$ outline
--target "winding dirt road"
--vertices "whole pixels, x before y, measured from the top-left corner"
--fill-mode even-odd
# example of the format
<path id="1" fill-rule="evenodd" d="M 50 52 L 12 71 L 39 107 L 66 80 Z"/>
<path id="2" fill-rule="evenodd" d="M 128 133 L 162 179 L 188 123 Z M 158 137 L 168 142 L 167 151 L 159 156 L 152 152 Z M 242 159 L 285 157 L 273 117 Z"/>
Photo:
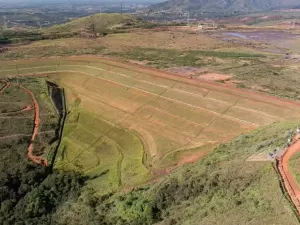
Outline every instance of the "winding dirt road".
<path id="1" fill-rule="evenodd" d="M 32 101 L 34 108 L 35 113 L 34 120 L 34 127 L 30 143 L 28 148 L 27 151 L 28 158 L 34 162 L 39 165 L 43 165 L 46 167 L 48 167 L 48 163 L 46 159 L 40 156 L 37 156 L 33 155 L 34 142 L 36 137 L 37 136 L 40 124 L 40 113 L 39 106 L 37 102 L 33 93 L 29 90 L 22 86 L 19 86 L 23 91 L 29 95 Z"/>
<path id="2" fill-rule="evenodd" d="M 30 143 L 27 150 L 27 155 L 30 160 L 39 165 L 44 165 L 42 166 L 48 167 L 48 163 L 46 159 L 40 156 L 37 156 L 33 155 L 34 143 L 35 139 L 38 134 L 40 122 L 40 113 L 39 106 L 37 102 L 33 93 L 29 90 L 21 85 L 13 84 L 3 81 L 0 80 L 0 82 L 5 84 L 4 87 L 1 88 L 0 93 L 0 94 L 3 93 L 4 90 L 11 85 L 13 85 L 18 87 L 24 91 L 30 98 L 32 102 L 33 107 L 31 106 L 27 106 L 23 109 L 20 111 L 28 111 L 34 109 L 34 127 Z"/>
<path id="3" fill-rule="evenodd" d="M 293 144 L 286 149 L 281 157 L 277 158 L 277 167 L 280 174 L 283 180 L 283 185 L 284 183 L 285 188 L 289 195 L 291 200 L 295 206 L 299 215 L 300 215 L 300 189 L 295 180 L 288 167 L 288 163 L 290 159 L 295 153 L 300 152 L 300 142 L 299 138 L 298 138 L 294 140 Z"/>

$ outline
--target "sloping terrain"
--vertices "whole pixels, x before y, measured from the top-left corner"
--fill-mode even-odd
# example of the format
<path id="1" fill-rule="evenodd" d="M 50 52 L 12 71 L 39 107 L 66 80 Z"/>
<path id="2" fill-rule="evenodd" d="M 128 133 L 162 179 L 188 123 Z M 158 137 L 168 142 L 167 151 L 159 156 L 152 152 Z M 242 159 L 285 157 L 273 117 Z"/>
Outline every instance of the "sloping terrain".
<path id="1" fill-rule="evenodd" d="M 108 190 L 116 190 L 121 187 L 132 187 L 145 182 L 151 178 L 164 174 L 186 162 L 192 162 L 205 155 L 217 145 L 255 128 L 279 121 L 292 121 L 299 120 L 298 104 L 278 99 L 207 82 L 202 82 L 149 69 L 93 57 L 71 57 L 21 61 L 2 63 L 0 76 L 42 75 L 54 80 L 65 88 L 68 112 L 62 143 L 56 161 L 56 169 L 75 170 L 95 178 L 89 183 L 104 192 Z"/>
<path id="2" fill-rule="evenodd" d="M 59 224 L 65 224 L 69 222 L 73 224 L 122 224 L 126 225 L 133 224 L 155 224 L 166 225 L 170 224 L 187 225 L 227 225 L 238 224 L 257 225 L 272 224 L 279 225 L 286 224 L 295 225 L 299 223 L 288 202 L 281 191 L 277 174 L 270 163 L 244 161 L 251 155 L 256 154 L 262 151 L 271 150 L 286 143 L 287 131 L 296 129 L 297 123 L 276 123 L 239 136 L 233 141 L 219 146 L 208 156 L 192 164 L 184 166 L 155 184 L 140 187 L 131 192 L 118 194 L 103 198 L 95 198 L 93 194 L 84 193 L 80 201 L 70 201 L 59 208 L 52 218 Z"/>
<path id="3" fill-rule="evenodd" d="M 138 27 L 147 23 L 143 21 L 134 16 L 127 14 L 108 14 L 102 13 L 104 14 L 95 14 L 91 16 L 83 17 L 64 24 L 51 27 L 44 30 L 46 32 L 75 32 L 79 31 L 96 32 L 100 33 L 101 32 L 107 32 L 115 30 L 120 30 L 132 27 L 133 26 Z"/>
<path id="4" fill-rule="evenodd" d="M 51 220 L 52 212 L 60 203 L 66 201 L 69 195 L 76 196 L 84 182 L 84 178 L 74 172 L 66 173 L 52 171 L 52 164 L 55 151 L 58 145 L 58 130 L 60 126 L 58 112 L 51 98 L 47 83 L 45 79 L 28 77 L 24 78 L 20 77 L 16 79 L 10 79 L 0 80 L 0 155 L 1 159 L 0 170 L 0 224 L 49 224 Z"/>

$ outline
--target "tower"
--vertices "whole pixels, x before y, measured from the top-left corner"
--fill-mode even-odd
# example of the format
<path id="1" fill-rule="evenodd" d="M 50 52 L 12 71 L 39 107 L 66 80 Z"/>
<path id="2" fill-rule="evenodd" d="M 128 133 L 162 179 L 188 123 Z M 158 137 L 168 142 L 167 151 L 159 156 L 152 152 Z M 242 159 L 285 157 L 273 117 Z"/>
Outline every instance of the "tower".
<path id="1" fill-rule="evenodd" d="M 7 21 L 6 20 L 7 18 L 5 14 L 3 17 L 4 24 L 3 29 L 6 30 L 7 28 Z"/>
<path id="2" fill-rule="evenodd" d="M 123 14 L 123 0 L 121 0 L 121 14 Z"/>

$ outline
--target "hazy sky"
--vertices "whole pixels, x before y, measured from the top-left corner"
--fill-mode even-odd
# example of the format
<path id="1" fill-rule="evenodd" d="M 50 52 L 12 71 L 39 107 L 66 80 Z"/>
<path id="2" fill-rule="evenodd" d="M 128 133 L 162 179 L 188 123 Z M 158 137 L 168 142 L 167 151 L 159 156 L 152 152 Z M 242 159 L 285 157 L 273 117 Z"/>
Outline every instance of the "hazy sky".
<path id="1" fill-rule="evenodd" d="M 108 3 L 111 2 L 118 2 L 122 0 L 8 0 L 10 1 L 4 0 L 0 0 L 0 2 L 6 3 L 21 2 L 27 2 L 31 3 L 38 2 L 101 2 L 99 3 L 104 2 Z M 142 2 L 154 2 L 152 3 L 167 1 L 165 0 L 123 0 L 123 2 L 137 2 L 135 3 Z"/>

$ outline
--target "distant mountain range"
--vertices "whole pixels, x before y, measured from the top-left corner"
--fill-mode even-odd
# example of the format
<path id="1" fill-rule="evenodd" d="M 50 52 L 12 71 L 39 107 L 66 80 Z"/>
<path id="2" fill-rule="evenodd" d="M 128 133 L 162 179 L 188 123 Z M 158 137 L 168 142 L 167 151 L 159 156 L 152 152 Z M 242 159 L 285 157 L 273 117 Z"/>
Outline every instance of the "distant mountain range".
<path id="1" fill-rule="evenodd" d="M 198 12 L 196 13 L 203 12 L 205 13 L 210 12 L 214 12 L 218 13 L 219 12 L 223 14 L 235 12 L 240 13 L 247 13 L 252 12 L 265 11 L 273 9 L 284 8 L 289 8 L 300 7 L 300 0 L 171 0 L 161 3 L 155 4 L 149 7 L 149 10 L 158 11 L 162 10 L 171 11 L 183 11 Z"/>

